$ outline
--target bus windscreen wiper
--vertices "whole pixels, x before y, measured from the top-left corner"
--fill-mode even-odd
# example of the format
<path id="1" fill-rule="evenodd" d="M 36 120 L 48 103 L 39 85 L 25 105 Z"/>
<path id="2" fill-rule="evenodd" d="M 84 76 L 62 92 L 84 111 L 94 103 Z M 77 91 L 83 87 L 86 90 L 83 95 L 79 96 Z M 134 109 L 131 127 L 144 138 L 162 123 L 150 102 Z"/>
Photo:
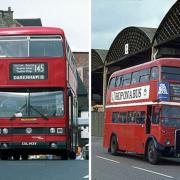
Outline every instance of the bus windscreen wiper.
<path id="1" fill-rule="evenodd" d="M 17 117 L 22 117 L 22 115 L 21 110 L 25 108 L 27 105 L 28 104 L 24 104 L 21 108 L 12 115 L 12 117 L 10 117 L 10 120 L 13 120 Z"/>
<path id="2" fill-rule="evenodd" d="M 32 109 L 39 114 L 45 119 L 48 120 L 49 118 L 37 109 L 35 107 L 31 105 L 30 106 L 31 110 Z"/>

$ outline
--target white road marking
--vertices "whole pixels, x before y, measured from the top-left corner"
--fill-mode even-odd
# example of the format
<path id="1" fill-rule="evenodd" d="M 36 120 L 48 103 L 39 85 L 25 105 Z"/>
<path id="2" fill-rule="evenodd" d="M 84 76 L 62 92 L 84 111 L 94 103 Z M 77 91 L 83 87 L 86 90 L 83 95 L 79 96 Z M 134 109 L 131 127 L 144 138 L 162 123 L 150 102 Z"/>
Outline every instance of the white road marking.
<path id="1" fill-rule="evenodd" d="M 138 167 L 132 166 L 133 168 L 144 171 L 155 174 L 166 177 L 173 179 L 174 177 L 164 174 L 153 171 L 145 169 Z"/>
<path id="2" fill-rule="evenodd" d="M 99 156 L 95 156 L 98 158 L 102 159 L 116 163 L 118 163 L 119 165 L 120 162 L 110 159 Z"/>
<path id="3" fill-rule="evenodd" d="M 88 179 L 89 177 L 89 175 L 87 175 L 82 178 L 84 179 Z"/>

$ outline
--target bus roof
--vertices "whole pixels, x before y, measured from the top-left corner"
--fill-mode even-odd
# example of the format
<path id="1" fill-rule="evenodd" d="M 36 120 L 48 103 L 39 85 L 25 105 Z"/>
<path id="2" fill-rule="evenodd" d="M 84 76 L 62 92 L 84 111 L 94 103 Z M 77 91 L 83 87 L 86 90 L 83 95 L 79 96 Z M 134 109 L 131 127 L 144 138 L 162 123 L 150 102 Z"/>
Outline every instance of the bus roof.
<path id="1" fill-rule="evenodd" d="M 62 29 L 53 27 L 37 27 L 39 26 L 35 27 L 34 26 L 32 27 L 12 27 L 4 28 L 0 28 L 0 36 L 13 35 L 33 35 L 48 34 L 48 35 L 57 34 L 64 35 L 64 31 Z"/>
<path id="2" fill-rule="evenodd" d="M 119 70 L 115 72 L 111 75 L 111 77 L 115 77 L 122 74 L 125 74 L 140 70 L 144 69 L 145 67 L 149 68 L 147 67 L 156 66 L 162 65 L 167 66 L 173 66 L 180 67 L 180 58 L 162 58 L 155 60 L 141 64 L 127 68 Z M 179 61 L 178 65 L 177 62 L 177 61 Z"/>

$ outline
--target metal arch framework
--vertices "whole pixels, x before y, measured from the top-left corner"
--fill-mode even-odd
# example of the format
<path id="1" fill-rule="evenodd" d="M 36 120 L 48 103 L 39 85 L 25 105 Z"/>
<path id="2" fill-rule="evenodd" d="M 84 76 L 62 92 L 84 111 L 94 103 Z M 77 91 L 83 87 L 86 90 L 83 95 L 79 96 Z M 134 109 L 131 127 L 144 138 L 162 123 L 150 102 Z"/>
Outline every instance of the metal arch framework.
<path id="1" fill-rule="evenodd" d="M 92 58 L 91 63 L 92 72 L 93 71 L 95 71 L 104 67 L 104 64 L 107 53 L 107 50 L 96 49 L 92 49 L 91 52 L 91 60 Z"/>
<path id="2" fill-rule="evenodd" d="M 146 50 L 152 47 L 152 40 L 154 36 L 156 29 L 152 28 L 148 28 L 132 27 L 128 27 L 121 31 L 116 37 L 111 45 L 106 58 L 106 62 L 105 62 L 107 66 L 121 60 L 123 57 L 123 59 L 127 56 L 135 54 Z M 125 54 L 125 45 L 128 44 L 128 52 L 129 53 Z"/>
<path id="3" fill-rule="evenodd" d="M 161 22 L 157 30 L 153 39 L 153 44 L 154 46 L 158 46 L 170 41 L 174 40 L 175 39 L 180 37 L 180 1 L 178 0 L 171 8 L 165 16 Z"/>

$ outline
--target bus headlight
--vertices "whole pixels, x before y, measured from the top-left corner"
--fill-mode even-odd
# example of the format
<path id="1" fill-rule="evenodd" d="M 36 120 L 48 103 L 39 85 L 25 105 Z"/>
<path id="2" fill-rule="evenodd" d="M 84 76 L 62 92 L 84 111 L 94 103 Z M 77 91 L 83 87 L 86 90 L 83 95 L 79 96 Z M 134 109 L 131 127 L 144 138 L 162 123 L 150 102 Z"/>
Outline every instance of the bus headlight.
<path id="1" fill-rule="evenodd" d="M 63 134 L 64 133 L 64 129 L 62 128 L 57 128 L 57 134 Z"/>
<path id="2" fill-rule="evenodd" d="M 8 134 L 8 129 L 7 128 L 3 128 L 3 134 Z"/>
<path id="3" fill-rule="evenodd" d="M 7 148 L 9 146 L 5 143 L 3 143 L 2 146 L 3 148 Z"/>
<path id="4" fill-rule="evenodd" d="M 53 134 L 56 132 L 55 128 L 50 128 L 50 133 Z"/>
<path id="5" fill-rule="evenodd" d="M 51 148 L 57 148 L 57 147 L 56 143 L 51 143 L 50 147 L 51 145 Z"/>

